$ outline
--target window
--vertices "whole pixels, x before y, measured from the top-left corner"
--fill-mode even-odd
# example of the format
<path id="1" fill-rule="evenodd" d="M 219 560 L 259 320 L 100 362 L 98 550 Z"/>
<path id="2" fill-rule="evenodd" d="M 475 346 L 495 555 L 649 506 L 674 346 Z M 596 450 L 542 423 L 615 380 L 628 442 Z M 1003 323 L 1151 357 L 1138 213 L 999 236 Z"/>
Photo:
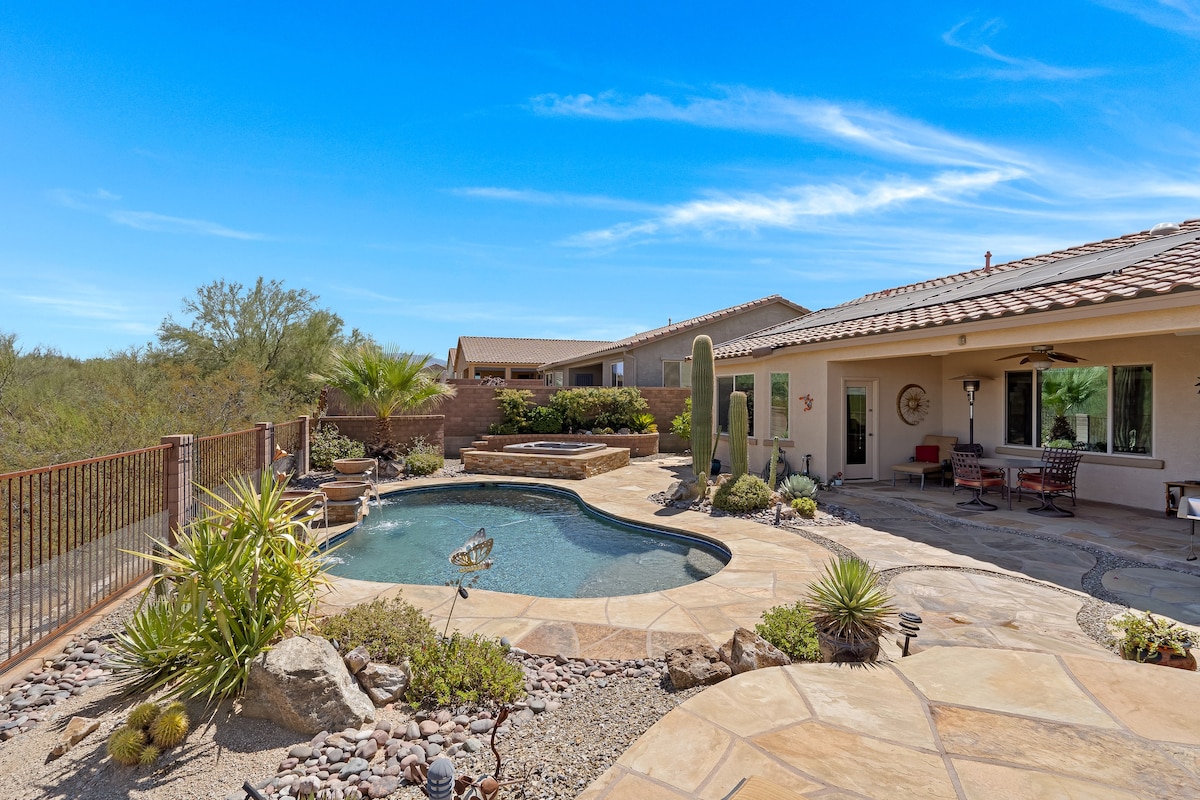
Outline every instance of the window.
<path id="1" fill-rule="evenodd" d="M 545 373 L 545 386 L 560 387 L 564 385 L 564 375 L 563 371 L 553 371 Z"/>
<path id="2" fill-rule="evenodd" d="M 624 361 L 615 361 L 611 363 L 611 381 L 610 386 L 615 387 L 624 387 Z"/>
<path id="3" fill-rule="evenodd" d="M 1125 453 L 1149 455 L 1152 449 L 1152 367 L 1144 365 L 1105 367 L 1071 367 L 1050 369 L 1037 372 L 1012 372 L 1006 374 L 1006 443 L 1039 446 L 1067 446 L 1102 453 Z"/>
<path id="4" fill-rule="evenodd" d="M 749 420 L 748 431 L 748 436 L 754 437 L 754 374 L 717 378 L 718 426 L 721 432 L 728 432 L 730 396 L 733 391 L 741 391 L 746 393 Z"/>
<path id="5" fill-rule="evenodd" d="M 770 373 L 771 391 L 770 436 L 785 439 L 789 438 L 789 373 Z"/>
<path id="6" fill-rule="evenodd" d="M 663 361 L 663 387 L 678 387 L 687 388 L 691 386 L 691 372 L 690 365 L 682 361 L 674 360 Z"/>

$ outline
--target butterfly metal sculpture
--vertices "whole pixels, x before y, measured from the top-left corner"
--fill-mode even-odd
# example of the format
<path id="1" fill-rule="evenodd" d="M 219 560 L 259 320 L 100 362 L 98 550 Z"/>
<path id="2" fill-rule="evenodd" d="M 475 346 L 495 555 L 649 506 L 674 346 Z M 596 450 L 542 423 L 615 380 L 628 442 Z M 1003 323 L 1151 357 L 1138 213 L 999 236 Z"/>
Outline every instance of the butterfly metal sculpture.
<path id="1" fill-rule="evenodd" d="M 489 557 L 495 540 L 486 536 L 486 530 L 481 528 L 465 542 L 463 546 L 452 552 L 449 557 L 449 561 L 458 568 L 459 576 L 456 585 L 456 591 L 446 623 L 443 638 L 447 636 L 451 618 L 458 598 L 468 599 L 469 593 L 463 582 L 468 575 L 489 569 L 493 566 L 493 560 Z M 473 581 L 478 579 L 478 575 Z"/>

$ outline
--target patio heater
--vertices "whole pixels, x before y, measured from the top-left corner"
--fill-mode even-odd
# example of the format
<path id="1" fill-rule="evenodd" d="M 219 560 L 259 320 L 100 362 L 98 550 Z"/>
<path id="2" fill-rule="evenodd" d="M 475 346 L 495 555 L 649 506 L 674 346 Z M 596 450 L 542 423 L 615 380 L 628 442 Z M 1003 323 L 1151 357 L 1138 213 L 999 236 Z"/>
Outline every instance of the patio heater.
<path id="1" fill-rule="evenodd" d="M 974 445 L 974 410 L 975 394 L 980 388 L 982 381 L 991 379 L 985 376 L 964 375 L 952 378 L 949 380 L 962 381 L 964 391 L 967 392 L 969 404 L 969 443 Z"/>

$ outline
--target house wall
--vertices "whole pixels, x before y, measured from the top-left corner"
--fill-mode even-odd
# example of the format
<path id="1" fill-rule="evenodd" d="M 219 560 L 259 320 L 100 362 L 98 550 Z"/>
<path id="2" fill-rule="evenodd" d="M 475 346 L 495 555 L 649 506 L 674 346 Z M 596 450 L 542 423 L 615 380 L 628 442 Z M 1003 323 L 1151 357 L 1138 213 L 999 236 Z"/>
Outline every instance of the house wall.
<path id="1" fill-rule="evenodd" d="M 757 431 L 768 425 L 768 373 L 791 372 L 792 436 L 796 453 L 813 452 L 813 471 L 827 477 L 842 468 L 842 384 L 846 378 L 875 378 L 878 382 L 876 401 L 876 478 L 890 480 L 890 465 L 906 461 L 926 433 L 940 433 L 968 441 L 968 399 L 960 383 L 949 379 L 966 374 L 988 376 L 975 400 L 975 441 L 983 444 L 987 454 L 1038 455 L 1041 448 L 1004 446 L 1004 370 L 1018 368 L 1018 360 L 996 361 L 1001 357 L 1043 342 L 1086 359 L 1081 365 L 1151 364 L 1154 377 L 1154 417 L 1153 452 L 1147 456 L 1084 454 L 1078 477 L 1080 498 L 1156 510 L 1162 509 L 1163 480 L 1200 479 L 1200 396 L 1195 385 L 1200 374 L 1200 335 L 1194 335 L 1198 317 L 1194 297 L 1176 296 L 1058 311 L 874 337 L 865 345 L 862 340 L 779 350 L 767 357 L 718 360 L 716 375 L 755 374 Z M 928 417 L 916 427 L 904 424 L 896 414 L 896 395 L 906 383 L 919 383 L 927 392 L 932 406 Z M 761 469 L 769 455 L 770 441 L 758 438 L 751 443 L 751 469 Z M 809 392 L 814 398 L 813 412 L 797 412 L 797 398 Z M 718 456 L 727 461 L 727 447 L 723 442 Z"/>

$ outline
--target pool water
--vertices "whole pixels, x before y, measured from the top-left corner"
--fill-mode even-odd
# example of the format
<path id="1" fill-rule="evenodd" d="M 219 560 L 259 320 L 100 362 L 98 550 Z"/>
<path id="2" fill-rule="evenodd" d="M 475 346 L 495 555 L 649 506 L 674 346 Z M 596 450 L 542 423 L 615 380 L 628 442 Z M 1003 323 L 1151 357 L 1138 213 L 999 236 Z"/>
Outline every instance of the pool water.
<path id="1" fill-rule="evenodd" d="M 729 553 L 705 541 L 616 522 L 589 509 L 571 494 L 527 486 L 468 486 L 454 486 L 402 492 L 385 498 L 330 555 L 329 573 L 342 577 L 383 582 L 437 585 L 457 582 L 460 572 L 447 558 L 481 527 L 494 542 L 491 569 L 478 573 L 477 588 L 542 597 L 569 598 L 616 596 L 668 589 L 701 580 L 719 571 L 728 562 Z"/>

